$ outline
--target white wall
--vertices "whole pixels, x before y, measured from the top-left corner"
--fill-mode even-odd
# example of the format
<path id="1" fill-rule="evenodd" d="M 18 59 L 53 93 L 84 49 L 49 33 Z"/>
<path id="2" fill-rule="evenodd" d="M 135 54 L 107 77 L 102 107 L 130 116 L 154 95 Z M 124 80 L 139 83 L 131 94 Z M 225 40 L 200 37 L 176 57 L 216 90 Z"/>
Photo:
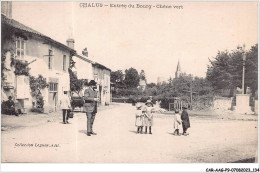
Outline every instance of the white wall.
<path id="1" fill-rule="evenodd" d="M 72 70 L 77 72 L 77 75 L 78 79 L 84 79 L 93 80 L 92 64 L 91 63 L 81 59 L 75 56 L 73 56 L 73 60 L 75 61 L 75 66 Z"/>

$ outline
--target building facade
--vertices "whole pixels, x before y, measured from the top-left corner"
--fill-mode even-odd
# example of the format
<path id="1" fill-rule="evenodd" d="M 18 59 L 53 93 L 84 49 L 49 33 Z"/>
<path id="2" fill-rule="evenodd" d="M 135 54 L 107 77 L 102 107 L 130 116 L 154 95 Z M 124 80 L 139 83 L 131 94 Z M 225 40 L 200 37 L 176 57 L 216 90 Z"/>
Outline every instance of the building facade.
<path id="1" fill-rule="evenodd" d="M 40 74 L 47 82 L 47 87 L 41 90 L 40 89 L 44 102 L 44 111 L 46 113 L 59 110 L 59 102 L 64 90 L 68 91 L 70 87 L 70 80 L 68 70 L 71 56 L 77 52 L 71 48 L 48 37 L 10 18 L 6 15 L 2 13 L 1 15 L 2 37 L 2 63 L 5 67 L 2 71 L 2 101 L 7 101 L 8 96 L 12 96 L 17 103 L 18 101 L 26 113 L 27 111 L 35 105 L 36 100 L 31 94 L 30 77 L 38 78 Z M 17 71 L 22 70 L 22 68 L 19 64 L 25 64 L 28 71 L 28 73 L 17 74 Z"/>
<path id="2" fill-rule="evenodd" d="M 109 104 L 111 101 L 111 96 L 110 79 L 111 70 L 108 68 L 96 62 L 93 65 L 92 63 L 93 74 L 93 78 L 97 83 L 98 96 L 100 100 L 100 104 L 103 105 Z"/>
<path id="3" fill-rule="evenodd" d="M 111 101 L 110 76 L 111 70 L 103 65 L 100 64 L 96 62 L 94 62 L 88 59 L 88 52 L 86 47 L 82 52 L 82 54 L 81 55 L 77 54 L 72 58 L 75 63 L 73 69 L 72 67 L 72 71 L 76 73 L 78 79 L 84 79 L 89 82 L 90 80 L 94 80 L 97 84 L 97 88 L 98 96 L 101 105 L 106 105 L 110 103 Z M 82 95 L 83 97 L 85 88 L 83 86 L 83 90 L 80 94 L 81 97 Z"/>

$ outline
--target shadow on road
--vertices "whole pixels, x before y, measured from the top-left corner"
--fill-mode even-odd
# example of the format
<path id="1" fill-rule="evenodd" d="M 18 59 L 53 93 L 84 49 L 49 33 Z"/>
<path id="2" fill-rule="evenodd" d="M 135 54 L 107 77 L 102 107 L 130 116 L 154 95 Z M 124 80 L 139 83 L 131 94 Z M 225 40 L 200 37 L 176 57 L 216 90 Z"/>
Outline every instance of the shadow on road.
<path id="1" fill-rule="evenodd" d="M 136 134 L 136 131 L 130 130 L 128 131 Z"/>
<path id="2" fill-rule="evenodd" d="M 227 162 L 230 163 L 256 163 L 256 162 L 255 158 L 246 158 L 248 159 L 244 159 L 232 162 Z"/>
<path id="3" fill-rule="evenodd" d="M 79 133 L 87 134 L 86 130 L 79 130 Z"/>

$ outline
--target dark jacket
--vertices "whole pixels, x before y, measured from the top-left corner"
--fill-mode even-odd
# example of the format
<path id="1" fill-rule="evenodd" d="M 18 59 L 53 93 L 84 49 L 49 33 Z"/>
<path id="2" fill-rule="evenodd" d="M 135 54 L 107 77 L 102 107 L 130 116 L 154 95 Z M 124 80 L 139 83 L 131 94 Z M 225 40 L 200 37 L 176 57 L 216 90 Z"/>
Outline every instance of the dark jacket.
<path id="1" fill-rule="evenodd" d="M 97 113 L 97 102 L 93 100 L 95 99 L 93 98 L 97 98 L 97 94 L 96 91 L 95 91 L 91 88 L 89 88 L 85 90 L 84 94 L 84 98 L 85 104 L 84 102 L 85 112 Z"/>
<path id="2" fill-rule="evenodd" d="M 188 114 L 187 110 L 184 109 L 182 112 L 181 116 L 182 124 L 184 128 L 189 128 L 190 127 L 190 123 Z"/>

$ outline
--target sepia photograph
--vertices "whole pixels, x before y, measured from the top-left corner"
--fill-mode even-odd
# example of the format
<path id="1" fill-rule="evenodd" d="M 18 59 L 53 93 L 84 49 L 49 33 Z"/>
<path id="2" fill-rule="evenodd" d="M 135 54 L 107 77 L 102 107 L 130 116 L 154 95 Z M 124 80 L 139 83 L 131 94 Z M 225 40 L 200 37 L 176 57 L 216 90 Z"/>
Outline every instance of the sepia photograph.
<path id="1" fill-rule="evenodd" d="M 183 2 L 175 1 L 133 1 L 129 2 L 111 1 L 56 1 L 1 1 L 1 163 L 47 163 L 130 164 L 223 163 L 258 163 L 258 5 L 258 1 L 221 1 L 213 2 L 187 1 Z M 244 168 L 237 172 L 259 172 L 259 168 Z M 216 171 L 209 164 L 207 172 Z"/>

